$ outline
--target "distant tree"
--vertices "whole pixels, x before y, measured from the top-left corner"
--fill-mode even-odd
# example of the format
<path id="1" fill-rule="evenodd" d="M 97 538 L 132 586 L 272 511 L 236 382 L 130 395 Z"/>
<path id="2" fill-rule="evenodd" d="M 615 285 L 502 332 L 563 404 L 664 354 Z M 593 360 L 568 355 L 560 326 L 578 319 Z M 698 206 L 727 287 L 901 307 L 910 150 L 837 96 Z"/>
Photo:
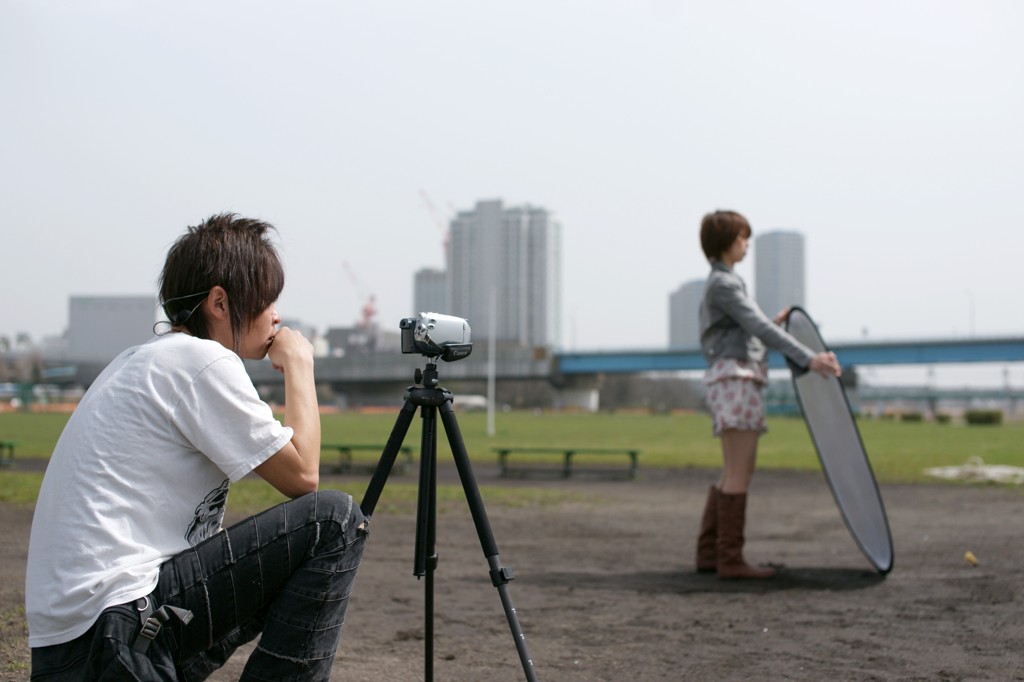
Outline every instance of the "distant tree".
<path id="1" fill-rule="evenodd" d="M 8 380 L 26 384 L 32 384 L 39 383 L 41 379 L 43 366 L 41 353 L 37 352 L 32 352 L 20 354 L 7 364 Z"/>
<path id="2" fill-rule="evenodd" d="M 844 387 L 851 390 L 858 388 L 859 376 L 857 368 L 852 365 L 849 366 L 843 367 L 843 372 L 840 380 Z"/>
<path id="3" fill-rule="evenodd" d="M 621 375 L 606 375 L 600 389 L 600 405 L 602 409 L 612 410 L 626 408 L 645 408 L 661 412 L 676 409 L 699 409 L 702 403 L 699 389 L 692 380 L 673 378 L 653 378 L 627 374 Z"/>

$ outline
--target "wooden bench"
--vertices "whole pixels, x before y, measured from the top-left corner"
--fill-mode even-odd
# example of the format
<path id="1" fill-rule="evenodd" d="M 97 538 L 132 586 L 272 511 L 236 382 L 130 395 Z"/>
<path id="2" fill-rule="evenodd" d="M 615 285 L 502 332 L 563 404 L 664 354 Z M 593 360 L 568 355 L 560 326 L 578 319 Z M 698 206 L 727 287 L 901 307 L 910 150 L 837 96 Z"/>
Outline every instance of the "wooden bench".
<path id="1" fill-rule="evenodd" d="M 497 453 L 501 477 L 509 476 L 510 470 L 508 463 L 509 455 L 513 453 L 528 455 L 542 455 L 561 454 L 564 462 L 561 471 L 562 476 L 566 478 L 571 477 L 573 457 L 578 454 L 589 455 L 624 455 L 629 457 L 630 462 L 628 472 L 628 478 L 635 479 L 638 466 L 638 457 L 641 451 L 640 449 L 588 447 L 576 448 L 560 447 L 495 447 L 491 449 Z"/>
<path id="2" fill-rule="evenodd" d="M 0 440 L 0 467 L 12 468 L 14 464 L 15 448 L 19 443 L 19 441 L 11 440 Z"/>
<path id="3" fill-rule="evenodd" d="M 382 454 L 386 446 L 378 444 L 334 444 L 330 443 L 321 445 L 321 450 L 336 450 L 338 454 L 338 463 L 334 466 L 335 473 L 351 473 L 356 469 L 353 460 L 353 451 L 370 451 Z M 412 447 L 403 445 L 399 448 L 403 457 L 396 459 L 392 469 L 394 473 L 401 475 L 405 471 L 405 467 L 412 464 Z M 377 460 L 371 465 L 367 466 L 367 470 L 374 471 L 377 465 Z"/>

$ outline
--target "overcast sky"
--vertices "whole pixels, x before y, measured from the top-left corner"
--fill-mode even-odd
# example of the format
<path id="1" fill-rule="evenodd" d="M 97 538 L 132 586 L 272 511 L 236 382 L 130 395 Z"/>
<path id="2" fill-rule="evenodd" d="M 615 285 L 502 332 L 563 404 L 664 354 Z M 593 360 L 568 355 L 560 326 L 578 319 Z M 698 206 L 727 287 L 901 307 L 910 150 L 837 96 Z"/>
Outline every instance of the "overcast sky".
<path id="1" fill-rule="evenodd" d="M 276 224 L 288 277 L 279 312 L 322 329 L 356 322 L 364 296 L 374 295 L 385 329 L 412 313 L 412 273 L 443 262 L 441 221 L 487 197 L 549 208 L 563 225 L 565 348 L 661 348 L 668 343 L 668 295 L 684 282 L 707 274 L 698 239 L 699 220 L 709 210 L 730 207 L 748 216 L 756 234 L 778 228 L 798 230 L 807 238 L 808 309 L 829 340 L 1024 334 L 1020 257 L 1024 241 L 1024 4 L 1016 0 L 820 2 L 816 0 L 721 2 L 554 0 L 334 0 L 330 2 L 0 0 L 0 208 L 3 288 L 0 334 L 29 333 L 35 338 L 64 332 L 69 295 L 153 293 L 167 247 L 185 228 L 218 211 L 234 211 Z M 753 285 L 752 258 L 738 270 Z"/>

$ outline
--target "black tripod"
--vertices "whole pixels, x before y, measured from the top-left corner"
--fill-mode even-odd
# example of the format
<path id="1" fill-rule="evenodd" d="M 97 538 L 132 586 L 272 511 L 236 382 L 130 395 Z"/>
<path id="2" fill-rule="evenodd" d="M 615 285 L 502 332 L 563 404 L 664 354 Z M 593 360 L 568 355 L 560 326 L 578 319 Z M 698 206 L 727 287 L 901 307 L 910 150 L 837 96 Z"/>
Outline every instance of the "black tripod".
<path id="1" fill-rule="evenodd" d="M 527 681 L 536 682 L 534 667 L 526 646 L 525 637 L 509 595 L 507 583 L 514 577 L 510 568 L 503 568 L 452 405 L 453 394 L 438 385 L 439 378 L 434 358 L 429 358 L 425 370 L 415 370 L 414 385 L 407 389 L 405 401 L 362 501 L 361 508 L 367 519 L 371 517 L 417 408 L 421 409 L 422 427 L 414 575 L 425 578 L 425 682 L 433 681 L 433 617 L 434 587 L 433 574 L 438 562 L 435 546 L 436 534 L 436 454 L 437 432 L 436 414 L 439 410 L 484 554 L 489 564 L 491 581 L 498 590 Z"/>

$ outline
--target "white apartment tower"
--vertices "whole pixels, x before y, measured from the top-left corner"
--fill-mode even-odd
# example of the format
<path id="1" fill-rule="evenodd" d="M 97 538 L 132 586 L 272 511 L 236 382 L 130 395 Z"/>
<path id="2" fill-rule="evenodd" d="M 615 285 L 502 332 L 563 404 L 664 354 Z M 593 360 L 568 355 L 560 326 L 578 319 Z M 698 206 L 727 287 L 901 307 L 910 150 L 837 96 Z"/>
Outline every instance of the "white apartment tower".
<path id="1" fill-rule="evenodd" d="M 805 241 L 803 235 L 793 231 L 778 230 L 759 235 L 755 239 L 754 255 L 755 285 L 756 301 L 766 315 L 772 317 L 781 310 L 791 305 L 804 306 L 806 301 L 805 286 Z"/>
<path id="2" fill-rule="evenodd" d="M 699 309 L 703 298 L 705 283 L 704 279 L 686 282 L 669 295 L 669 349 L 691 349 L 700 347 L 699 328 Z"/>
<path id="3" fill-rule="evenodd" d="M 469 319 L 474 339 L 489 339 L 493 314 L 496 340 L 526 346 L 556 347 L 560 342 L 561 306 L 561 226 L 544 208 L 526 206 L 505 208 L 500 200 L 478 201 L 474 210 L 460 212 L 451 221 L 450 253 L 448 277 L 448 292 L 451 314 Z"/>

